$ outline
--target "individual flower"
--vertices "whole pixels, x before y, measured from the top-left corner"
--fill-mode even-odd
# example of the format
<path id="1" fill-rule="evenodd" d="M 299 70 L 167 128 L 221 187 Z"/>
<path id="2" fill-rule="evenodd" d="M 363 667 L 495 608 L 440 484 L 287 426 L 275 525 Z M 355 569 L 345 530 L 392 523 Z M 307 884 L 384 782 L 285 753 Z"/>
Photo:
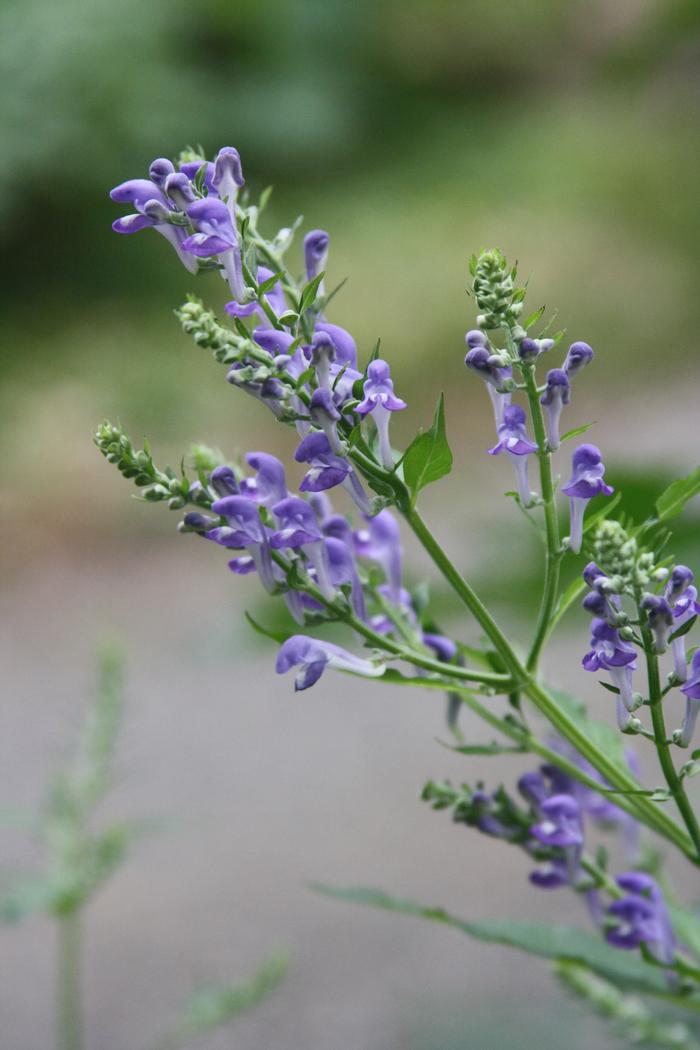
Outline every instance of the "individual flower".
<path id="1" fill-rule="evenodd" d="M 640 607 L 647 615 L 647 624 L 652 633 L 654 640 L 654 652 L 660 654 L 666 651 L 669 633 L 673 625 L 673 613 L 670 606 L 665 598 L 648 593 L 644 595 L 640 603 Z"/>
<path id="2" fill-rule="evenodd" d="M 253 298 L 250 302 L 244 303 L 234 300 L 226 303 L 224 309 L 230 316 L 242 318 L 257 314 L 262 321 L 269 324 L 269 319 L 261 302 Z M 277 318 L 286 312 L 287 306 L 283 287 L 281 281 L 277 281 L 269 290 L 264 293 L 263 298 Z M 275 275 L 268 267 L 259 266 L 257 270 L 256 279 L 259 286 L 263 284 Z M 284 341 L 280 344 L 286 348 L 279 352 L 285 352 L 290 343 Z M 279 332 L 278 335 L 283 336 L 288 333 Z M 290 342 L 294 341 L 290 336 Z"/>
<path id="3" fill-rule="evenodd" d="M 339 646 L 303 635 L 294 635 L 284 642 L 279 652 L 276 663 L 276 670 L 279 675 L 285 673 L 295 666 L 299 668 L 295 680 L 295 691 L 301 691 L 316 683 L 327 667 L 367 677 L 380 677 L 384 672 L 384 666 L 358 657 Z"/>
<path id="4" fill-rule="evenodd" d="M 350 333 L 340 326 L 323 320 L 317 320 L 314 329 L 315 333 L 322 333 L 328 336 L 335 351 L 335 363 L 340 366 L 347 366 L 351 369 L 357 369 L 357 350 L 355 341 Z"/>
<path id="5" fill-rule="evenodd" d="M 274 549 L 303 549 L 314 570 L 316 582 L 321 593 L 327 601 L 333 601 L 337 595 L 331 581 L 327 554 L 323 536 L 312 508 L 306 501 L 294 496 L 288 496 L 271 508 L 277 523 L 277 528 L 270 537 L 270 546 Z"/>
<path id="6" fill-rule="evenodd" d="M 529 874 L 529 879 L 532 884 L 540 888 L 551 889 L 562 887 L 570 884 L 569 868 L 566 859 L 560 857 L 549 860 Z"/>
<path id="7" fill-rule="evenodd" d="M 571 344 L 566 356 L 563 368 L 570 380 L 592 361 L 594 353 L 591 347 L 586 342 L 578 341 Z"/>
<path id="8" fill-rule="evenodd" d="M 335 346 L 329 334 L 324 331 L 316 331 L 309 352 L 312 364 L 316 373 L 318 387 L 331 392 L 331 365 L 335 362 L 336 356 Z"/>
<path id="9" fill-rule="evenodd" d="M 626 892 L 624 897 L 612 901 L 607 911 L 609 922 L 605 937 L 612 945 L 630 950 L 645 944 L 654 958 L 663 963 L 672 963 L 675 957 L 676 941 L 664 899 L 660 889 L 653 878 L 644 872 L 633 871 L 618 876 L 616 880 L 620 888 Z"/>
<path id="10" fill-rule="evenodd" d="M 592 621 L 591 632 L 591 650 L 583 657 L 583 666 L 586 671 L 595 672 L 601 669 L 607 670 L 615 687 L 619 690 L 617 701 L 617 716 L 619 728 L 624 731 L 629 728 L 631 722 L 630 713 L 636 706 L 632 688 L 632 674 L 636 666 L 636 651 L 634 646 L 622 640 L 617 630 L 609 625 L 605 620 L 597 618 Z"/>
<path id="11" fill-rule="evenodd" d="M 479 374 L 484 381 L 493 406 L 496 425 L 497 429 L 503 422 L 504 411 L 511 403 L 511 392 L 504 386 L 512 378 L 512 366 L 504 365 L 496 355 L 491 354 L 487 348 L 487 339 L 481 332 L 475 330 L 467 333 L 466 340 L 470 348 L 463 361 L 467 367 Z M 484 342 L 475 342 L 476 336 L 481 336 Z"/>
<path id="12" fill-rule="evenodd" d="M 453 640 L 443 635 L 432 632 L 423 632 L 421 635 L 422 642 L 432 650 L 438 660 L 444 663 L 451 663 L 457 655 L 458 651 L 457 646 Z"/>
<path id="13" fill-rule="evenodd" d="M 600 450 L 592 444 L 581 444 L 574 452 L 572 458 L 572 476 L 568 483 L 562 487 L 562 492 L 570 497 L 570 528 L 569 547 L 572 552 L 577 553 L 581 550 L 583 532 L 583 518 L 588 501 L 599 494 L 610 495 L 614 492 L 613 488 L 605 483 L 604 478 L 605 468 Z"/>
<path id="14" fill-rule="evenodd" d="M 665 595 L 672 607 L 674 622 L 674 634 L 700 613 L 700 607 L 697 590 L 693 583 L 694 576 L 691 570 L 685 566 L 680 565 L 675 567 L 666 586 Z M 674 672 L 679 682 L 684 682 L 687 678 L 686 637 L 684 633 L 672 639 L 671 645 L 674 662 Z"/>
<path id="15" fill-rule="evenodd" d="M 195 201 L 187 207 L 186 213 L 196 232 L 185 239 L 183 243 L 184 249 L 199 257 L 214 257 L 220 260 L 223 271 L 235 300 L 241 301 L 245 294 L 241 257 L 237 231 L 229 210 L 224 202 L 214 197 L 207 197 Z"/>
<path id="16" fill-rule="evenodd" d="M 267 534 L 264 526 L 261 520 L 257 504 L 242 495 L 230 495 L 215 501 L 211 506 L 213 511 L 226 519 L 228 525 L 215 527 L 206 533 L 206 537 L 227 548 L 246 548 L 253 559 L 262 583 L 268 591 L 273 591 L 275 584 Z"/>
<path id="17" fill-rule="evenodd" d="M 539 805 L 540 821 L 531 827 L 531 833 L 542 845 L 563 848 L 583 845 L 583 834 L 580 807 L 577 801 L 570 794 L 556 794 L 544 799 Z"/>
<path id="18" fill-rule="evenodd" d="M 369 364 L 367 371 L 367 378 L 363 385 L 364 399 L 356 406 L 355 411 L 362 416 L 372 415 L 378 433 L 380 457 L 385 468 L 392 471 L 394 467 L 394 459 L 389 438 L 389 425 L 392 412 L 406 409 L 406 403 L 395 395 L 389 365 L 383 359 L 376 359 Z"/>
<path id="19" fill-rule="evenodd" d="M 670 576 L 665 589 L 665 597 L 672 605 L 681 597 L 689 586 L 693 583 L 694 575 L 691 569 L 683 565 L 676 565 Z"/>
<path id="20" fill-rule="evenodd" d="M 385 509 L 367 520 L 366 525 L 354 533 L 355 549 L 358 556 L 374 561 L 382 568 L 388 588 L 390 600 L 395 604 L 399 604 L 401 596 L 402 564 L 402 550 L 398 522 L 390 510 Z"/>
<path id="21" fill-rule="evenodd" d="M 211 473 L 209 479 L 209 484 L 215 495 L 220 498 L 230 495 L 238 495 L 240 490 L 234 471 L 229 465 L 219 465 Z"/>
<path id="22" fill-rule="evenodd" d="M 225 202 L 233 223 L 235 223 L 235 205 L 238 192 L 245 184 L 240 157 L 238 150 L 233 147 L 222 147 L 216 156 L 211 174 L 211 184 L 220 198 Z"/>
<path id="23" fill-rule="evenodd" d="M 274 357 L 282 355 L 288 356 L 296 338 L 289 333 L 278 329 L 270 328 L 263 325 L 256 327 L 253 331 L 253 338 L 256 343 Z"/>
<path id="24" fill-rule="evenodd" d="M 245 478 L 241 480 L 240 487 L 241 494 L 270 509 L 288 495 L 284 467 L 280 460 L 274 456 L 264 452 L 249 452 L 246 456 L 246 463 L 257 472 L 256 478 Z"/>
<path id="25" fill-rule="evenodd" d="M 341 418 L 341 414 L 336 407 L 331 392 L 324 387 L 319 387 L 312 394 L 309 405 L 309 414 L 315 425 L 319 427 L 326 437 L 332 452 L 336 455 L 342 453 L 343 449 L 337 431 L 337 423 Z"/>
<path id="26" fill-rule="evenodd" d="M 149 178 L 159 189 L 163 190 L 168 176 L 175 173 L 175 165 L 167 158 L 156 158 L 149 167 Z"/>
<path id="27" fill-rule="evenodd" d="M 521 360 L 525 363 L 530 363 L 536 360 L 541 354 L 549 351 L 554 345 L 554 340 L 547 338 L 537 339 L 525 336 L 518 345 L 518 354 Z"/>
<path id="28" fill-rule="evenodd" d="M 186 232 L 182 226 L 172 224 L 171 219 L 173 212 L 164 194 L 156 183 L 149 179 L 134 179 L 125 182 L 110 190 L 110 197 L 114 202 L 131 204 L 137 211 L 118 219 L 111 225 L 114 231 L 121 234 L 133 234 L 145 228 L 153 228 L 171 243 L 182 263 L 192 273 L 196 272 L 198 267 L 197 258 L 183 247 L 186 236 Z"/>
<path id="29" fill-rule="evenodd" d="M 313 280 L 325 267 L 328 254 L 330 237 L 327 232 L 320 230 L 312 230 L 304 237 L 304 258 L 307 281 Z"/>
<path id="30" fill-rule="evenodd" d="M 566 373 L 561 369 L 552 369 L 547 374 L 545 391 L 540 399 L 541 404 L 545 406 L 547 419 L 548 444 L 551 451 L 556 451 L 560 445 L 560 435 L 559 426 L 560 418 L 564 405 L 570 404 L 570 384 Z"/>
<path id="31" fill-rule="evenodd" d="M 301 441 L 295 453 L 294 457 L 297 462 L 308 463 L 310 467 L 299 487 L 300 491 L 313 493 L 323 491 L 341 485 L 346 489 L 362 513 L 371 513 L 371 505 L 359 479 L 347 459 L 336 456 L 332 451 L 328 439 L 324 433 L 316 431 L 308 434 Z"/>
<path id="32" fill-rule="evenodd" d="M 526 417 L 523 408 L 517 405 L 509 405 L 504 410 L 502 423 L 498 428 L 499 441 L 494 447 L 488 450 L 490 455 L 496 455 L 505 451 L 514 467 L 516 476 L 519 496 L 523 506 L 528 506 L 532 499 L 528 479 L 527 457 L 537 451 L 537 445 L 528 439 L 525 426 Z"/>
<path id="33" fill-rule="evenodd" d="M 683 725 L 680 731 L 674 734 L 674 741 L 681 747 L 688 747 L 694 734 L 700 708 L 700 649 L 694 653 L 691 664 L 690 675 L 681 689 L 686 698 L 686 707 Z"/>
<path id="34" fill-rule="evenodd" d="M 353 547 L 343 540 L 329 535 L 324 528 L 325 543 L 330 569 L 330 578 L 333 585 L 339 587 L 345 584 L 350 584 L 350 603 L 355 614 L 362 621 L 367 621 L 367 613 L 362 586 L 358 573 Z"/>

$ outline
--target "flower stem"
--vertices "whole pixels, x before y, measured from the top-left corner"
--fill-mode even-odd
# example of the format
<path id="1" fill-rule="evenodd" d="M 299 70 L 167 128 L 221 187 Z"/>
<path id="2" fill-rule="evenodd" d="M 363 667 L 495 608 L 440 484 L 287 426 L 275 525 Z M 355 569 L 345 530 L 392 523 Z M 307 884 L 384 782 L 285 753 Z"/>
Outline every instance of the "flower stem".
<path id="1" fill-rule="evenodd" d="M 545 575 L 543 592 L 534 637 L 526 662 L 527 670 L 531 672 L 536 669 L 541 651 L 546 638 L 557 598 L 562 553 L 560 543 L 558 517 L 551 465 L 551 456 L 547 446 L 546 432 L 533 367 L 523 365 L 523 371 L 533 428 L 538 448 L 537 454 L 540 474 L 541 494 L 543 502 L 546 536 Z"/>
<path id="2" fill-rule="evenodd" d="M 80 1050 L 82 1043 L 81 999 L 80 984 L 81 956 L 81 918 L 79 909 L 75 908 L 57 918 L 56 1001 L 56 1050 Z"/>

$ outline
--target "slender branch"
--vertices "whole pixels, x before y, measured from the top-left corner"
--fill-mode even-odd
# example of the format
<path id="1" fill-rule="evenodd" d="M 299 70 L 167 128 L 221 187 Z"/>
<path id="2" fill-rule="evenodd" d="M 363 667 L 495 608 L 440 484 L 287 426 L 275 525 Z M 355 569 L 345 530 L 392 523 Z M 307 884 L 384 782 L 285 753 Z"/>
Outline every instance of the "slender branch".
<path id="1" fill-rule="evenodd" d="M 560 543 L 558 517 L 551 465 L 551 454 L 547 446 L 547 439 L 534 371 L 532 365 L 523 365 L 523 371 L 534 432 L 538 448 L 537 453 L 546 532 L 545 574 L 543 592 L 534 636 L 526 663 L 527 671 L 535 671 L 542 648 L 546 639 L 557 597 L 562 553 Z"/>
<path id="2" fill-rule="evenodd" d="M 79 909 L 76 908 L 57 918 L 56 1005 L 56 1050 L 80 1050 L 82 1043 L 81 1002 L 80 985 L 81 951 L 81 918 Z"/>

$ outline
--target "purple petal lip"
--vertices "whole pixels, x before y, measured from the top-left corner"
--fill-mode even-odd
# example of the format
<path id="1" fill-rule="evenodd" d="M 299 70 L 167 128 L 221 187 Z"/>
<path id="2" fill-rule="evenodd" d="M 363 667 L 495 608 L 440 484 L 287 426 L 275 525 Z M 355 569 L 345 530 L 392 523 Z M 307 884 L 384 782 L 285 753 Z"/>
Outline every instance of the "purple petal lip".
<path id="1" fill-rule="evenodd" d="M 226 303 L 224 307 L 225 312 L 234 317 L 246 317 L 251 315 L 260 309 L 260 307 L 257 301 L 242 305 L 234 300 Z M 229 246 L 223 250 L 231 250 Z M 221 242 L 225 244 L 227 242 Z"/>
<path id="2" fill-rule="evenodd" d="M 323 468 L 311 471 L 303 478 L 299 486 L 299 490 L 305 492 L 321 492 L 335 487 L 343 483 L 349 472 L 349 468 L 329 466 Z"/>
<path id="3" fill-rule="evenodd" d="M 204 233 L 196 233 L 186 238 L 182 243 L 182 249 L 198 257 L 208 257 L 225 253 L 231 250 L 232 244 L 215 235 L 208 235 Z M 232 304 L 227 304 L 226 308 L 229 313 L 228 306 Z M 258 305 L 254 304 L 254 310 Z"/>
<path id="4" fill-rule="evenodd" d="M 212 180 L 214 173 L 214 165 L 212 162 L 198 161 L 186 162 L 180 165 L 180 170 L 189 180 L 194 181 L 203 164 L 206 164 L 206 170 L 204 184 L 210 194 L 214 188 Z"/>
<path id="5" fill-rule="evenodd" d="M 606 483 L 600 478 L 593 481 L 581 480 L 573 481 L 562 487 L 561 491 L 570 497 L 588 500 L 600 494 L 608 496 L 613 494 L 614 488 Z"/>
<path id="6" fill-rule="evenodd" d="M 149 179 L 128 180 L 114 188 L 110 192 L 110 197 L 114 202 L 134 204 L 139 209 L 147 200 L 156 199 L 165 205 L 166 199 L 156 184 Z"/>
<path id="7" fill-rule="evenodd" d="M 133 234 L 145 228 L 156 226 L 155 220 L 139 213 L 135 213 L 130 215 L 124 216 L 116 220 L 112 224 L 112 230 L 120 234 Z"/>
<path id="8" fill-rule="evenodd" d="M 326 321 L 318 321 L 315 326 L 315 331 L 323 333 L 329 337 L 336 351 L 336 361 L 341 364 L 348 364 L 354 368 L 357 364 L 357 350 L 355 340 L 344 328 Z"/>
<path id="9" fill-rule="evenodd" d="M 294 548 L 302 546 L 317 541 L 318 537 L 314 534 L 305 530 L 301 525 L 292 531 L 287 530 L 275 532 L 271 535 L 269 542 L 271 547 L 275 549 Z"/>

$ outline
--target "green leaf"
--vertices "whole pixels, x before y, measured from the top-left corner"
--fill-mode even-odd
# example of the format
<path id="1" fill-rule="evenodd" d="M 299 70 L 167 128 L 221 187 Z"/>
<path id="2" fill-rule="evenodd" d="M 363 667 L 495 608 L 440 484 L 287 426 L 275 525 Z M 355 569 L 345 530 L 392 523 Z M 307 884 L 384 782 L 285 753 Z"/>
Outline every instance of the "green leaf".
<path id="1" fill-rule="evenodd" d="M 670 642 L 687 634 L 693 627 L 698 617 L 695 615 L 683 625 L 671 634 L 669 635 L 668 640 Z"/>
<path id="2" fill-rule="evenodd" d="M 312 889 L 329 897 L 442 923 L 483 942 L 506 945 L 546 959 L 569 960 L 585 964 L 597 973 L 640 991 L 663 993 L 668 988 L 663 971 L 645 963 L 640 956 L 611 947 L 600 937 L 585 930 L 565 926 L 501 919 L 470 922 L 459 919 L 437 907 L 427 907 L 410 900 L 394 898 L 380 890 L 365 888 L 338 888 L 320 884 L 312 884 Z"/>
<path id="3" fill-rule="evenodd" d="M 690 949 L 700 959 L 700 915 L 686 910 L 672 903 L 667 903 L 674 930 L 681 943 Z"/>
<path id="4" fill-rule="evenodd" d="M 546 307 L 543 305 L 533 312 L 523 323 L 522 327 L 527 330 L 541 318 L 545 311 Z"/>
<path id="5" fill-rule="evenodd" d="M 412 503 L 414 503 L 419 491 L 428 484 L 448 475 L 452 467 L 453 458 L 447 439 L 445 426 L 444 395 L 440 394 L 433 423 L 429 431 L 418 434 L 405 453 L 403 459 L 403 473 L 404 479 L 411 492 Z"/>
<path id="6" fill-rule="evenodd" d="M 284 271 L 278 271 L 261 283 L 258 287 L 258 294 L 264 294 L 272 290 L 277 282 L 284 276 Z"/>
<path id="7" fill-rule="evenodd" d="M 595 425 L 595 421 L 591 422 L 572 429 L 563 434 L 560 439 L 560 443 L 563 443 L 586 432 Z"/>
<path id="8" fill-rule="evenodd" d="M 606 682 L 602 680 L 598 680 L 598 684 L 608 691 L 614 694 L 619 695 L 621 691 L 616 687 L 611 684 Z"/>
<path id="9" fill-rule="evenodd" d="M 246 619 L 255 632 L 280 644 L 284 643 L 291 635 L 287 632 L 281 631 L 277 631 L 264 627 L 255 620 L 248 611 L 244 611 L 244 615 Z"/>
<path id="10" fill-rule="evenodd" d="M 616 508 L 622 497 L 622 493 L 618 491 L 611 499 L 607 499 L 596 512 L 588 516 L 583 530 L 584 535 L 592 531 L 598 524 L 601 521 L 609 518 L 612 512 Z"/>
<path id="11" fill-rule="evenodd" d="M 273 191 L 273 187 L 274 186 L 270 185 L 263 190 L 260 196 L 258 206 L 258 210 L 261 214 L 265 210 L 270 198 Z"/>
<path id="12" fill-rule="evenodd" d="M 302 290 L 300 298 L 299 313 L 302 314 L 315 302 L 319 287 L 325 275 L 325 271 L 322 271 L 306 284 Z"/>
<path id="13" fill-rule="evenodd" d="M 483 744 L 461 745 L 457 746 L 451 745 L 447 745 L 453 752 L 466 755 L 493 755 L 502 754 L 523 753 L 526 749 L 521 747 L 500 745 L 495 742 L 490 744 Z"/>
<path id="14" fill-rule="evenodd" d="M 556 700 L 559 705 L 593 745 L 620 768 L 626 775 L 630 777 L 630 770 L 625 757 L 622 736 L 613 726 L 590 717 L 587 712 L 585 706 L 582 702 L 559 690 L 551 689 L 551 694 Z"/>
<path id="15" fill-rule="evenodd" d="M 673 482 L 659 497 L 656 501 L 655 507 L 659 521 L 666 521 L 678 515 L 683 509 L 688 501 L 700 493 L 700 466 L 698 466 L 686 477 Z"/>

